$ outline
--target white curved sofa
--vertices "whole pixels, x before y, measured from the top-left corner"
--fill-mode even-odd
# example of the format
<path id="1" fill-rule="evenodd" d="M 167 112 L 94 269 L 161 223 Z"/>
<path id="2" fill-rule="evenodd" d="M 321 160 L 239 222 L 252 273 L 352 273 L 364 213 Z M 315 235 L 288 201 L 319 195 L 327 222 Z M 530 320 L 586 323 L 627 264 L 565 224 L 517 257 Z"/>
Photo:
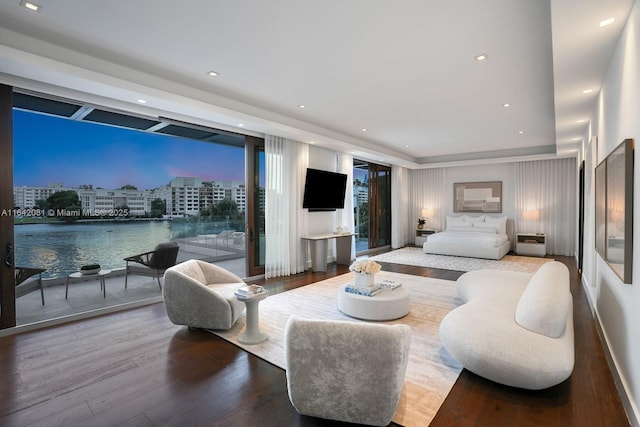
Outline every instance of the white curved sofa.
<path id="1" fill-rule="evenodd" d="M 532 274 L 512 271 L 478 270 L 465 273 L 457 281 L 458 295 L 465 303 L 447 314 L 440 324 L 440 338 L 445 349 L 468 370 L 493 381 L 510 386 L 534 390 L 544 389 L 561 383 L 571 375 L 574 365 L 574 337 L 572 299 L 570 291 L 569 271 L 564 264 L 554 261 L 545 264 Z"/>

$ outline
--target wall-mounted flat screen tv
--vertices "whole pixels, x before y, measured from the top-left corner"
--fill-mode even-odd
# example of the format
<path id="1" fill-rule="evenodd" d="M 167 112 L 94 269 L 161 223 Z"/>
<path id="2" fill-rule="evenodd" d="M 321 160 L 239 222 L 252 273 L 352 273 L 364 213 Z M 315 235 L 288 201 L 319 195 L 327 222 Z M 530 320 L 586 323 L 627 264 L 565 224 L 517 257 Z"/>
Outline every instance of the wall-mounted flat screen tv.
<path id="1" fill-rule="evenodd" d="M 344 208 L 347 179 L 348 175 L 316 169 L 308 168 L 306 173 L 305 188 L 303 202 L 303 208 L 308 208 L 310 212 L 325 211 L 331 211 Z"/>

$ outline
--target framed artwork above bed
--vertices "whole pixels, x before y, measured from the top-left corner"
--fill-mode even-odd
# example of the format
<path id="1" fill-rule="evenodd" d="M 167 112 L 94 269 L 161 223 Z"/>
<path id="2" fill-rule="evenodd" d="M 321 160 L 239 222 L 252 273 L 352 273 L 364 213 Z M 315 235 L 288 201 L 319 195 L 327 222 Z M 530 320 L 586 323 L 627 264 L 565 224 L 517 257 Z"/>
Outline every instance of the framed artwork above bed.
<path id="1" fill-rule="evenodd" d="M 454 212 L 500 213 L 502 212 L 502 181 L 494 181 L 491 182 L 454 183 Z"/>

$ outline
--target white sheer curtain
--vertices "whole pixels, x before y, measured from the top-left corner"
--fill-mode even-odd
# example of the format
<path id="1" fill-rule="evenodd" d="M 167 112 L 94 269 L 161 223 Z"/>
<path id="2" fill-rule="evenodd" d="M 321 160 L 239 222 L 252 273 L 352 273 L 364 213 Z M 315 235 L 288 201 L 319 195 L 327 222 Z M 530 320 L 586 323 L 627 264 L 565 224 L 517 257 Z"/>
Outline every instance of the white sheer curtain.
<path id="1" fill-rule="evenodd" d="M 447 200 L 445 189 L 445 168 L 431 168 L 427 169 L 419 169 L 411 171 L 410 178 L 411 202 L 407 213 L 411 231 L 415 230 L 418 218 L 421 217 L 421 212 L 423 208 L 434 209 L 435 217 L 427 221 L 426 228 L 433 228 L 440 231 L 444 229 L 445 219 L 448 211 Z M 414 234 L 412 231 L 412 242 L 414 239 Z"/>
<path id="2" fill-rule="evenodd" d="M 407 169 L 402 167 L 392 166 L 391 182 L 392 186 L 391 194 L 392 199 L 391 216 L 392 220 L 391 229 L 391 245 L 392 249 L 400 248 L 406 245 L 412 241 L 413 224 L 409 220 L 408 210 L 410 197 L 409 184 L 409 174 Z"/>
<path id="3" fill-rule="evenodd" d="M 308 145 L 280 137 L 265 135 L 266 172 L 266 193 L 265 197 L 266 213 L 265 221 L 266 237 L 265 260 L 265 277 L 268 278 L 295 274 L 305 270 L 306 248 L 300 237 L 306 233 L 308 224 L 308 214 L 302 207 L 302 200 L 304 191 L 305 175 L 309 162 L 309 154 Z"/>
<path id="4" fill-rule="evenodd" d="M 552 254 L 570 256 L 574 255 L 576 219 L 576 164 L 574 158 L 523 162 L 515 162 L 515 196 L 516 202 L 515 227 L 517 232 L 536 233 L 544 233 L 546 238 L 547 253 Z"/>
<path id="5" fill-rule="evenodd" d="M 354 209 L 353 184 L 353 156 L 345 153 L 338 153 L 337 164 L 338 162 L 338 172 L 348 176 L 345 194 L 345 200 L 344 209 L 337 211 L 337 224 L 340 226 L 346 227 L 348 231 L 353 232 L 355 228 Z M 351 259 L 355 259 L 356 249 L 354 244 L 351 245 Z"/>

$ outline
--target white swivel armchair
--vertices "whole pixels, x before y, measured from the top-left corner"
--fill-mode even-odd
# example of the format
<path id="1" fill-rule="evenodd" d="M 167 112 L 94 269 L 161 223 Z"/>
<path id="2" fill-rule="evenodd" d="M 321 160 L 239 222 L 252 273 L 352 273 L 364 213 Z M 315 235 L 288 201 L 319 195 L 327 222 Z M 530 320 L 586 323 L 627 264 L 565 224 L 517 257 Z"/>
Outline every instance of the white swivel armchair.
<path id="1" fill-rule="evenodd" d="M 390 325 L 330 320 L 310 320 L 292 316 L 288 321 L 285 332 L 285 356 L 287 383 L 290 401 L 300 414 L 327 419 L 378 426 L 385 426 L 390 423 L 397 408 L 403 387 L 410 349 L 410 328 L 406 325 Z"/>
<path id="2" fill-rule="evenodd" d="M 232 327 L 246 306 L 234 296 L 234 291 L 245 284 L 241 278 L 221 267 L 199 260 L 189 260 L 170 268 L 165 272 L 164 277 L 163 297 L 166 311 L 169 318 L 174 324 L 183 325 L 195 328 L 227 330 Z"/>

